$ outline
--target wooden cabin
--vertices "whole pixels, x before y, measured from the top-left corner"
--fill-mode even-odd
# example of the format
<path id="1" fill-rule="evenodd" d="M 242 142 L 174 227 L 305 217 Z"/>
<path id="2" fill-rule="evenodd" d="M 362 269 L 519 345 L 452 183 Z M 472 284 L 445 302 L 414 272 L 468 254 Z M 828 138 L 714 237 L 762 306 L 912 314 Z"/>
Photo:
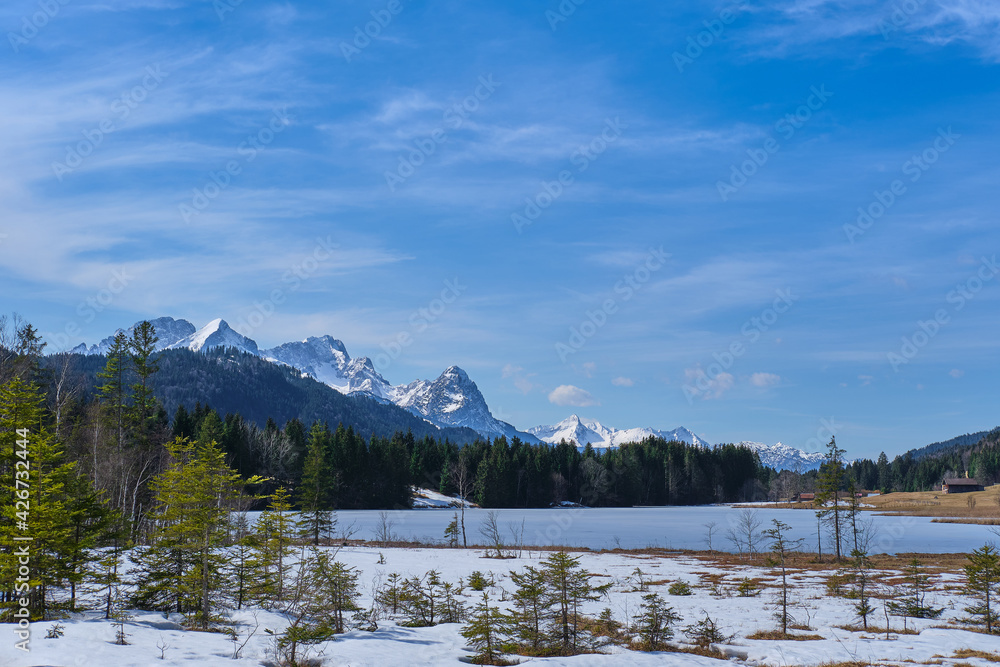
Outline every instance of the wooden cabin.
<path id="1" fill-rule="evenodd" d="M 942 492 L 946 494 L 966 493 L 970 492 L 983 491 L 985 487 L 975 479 L 967 478 L 945 478 L 942 484 Z"/>

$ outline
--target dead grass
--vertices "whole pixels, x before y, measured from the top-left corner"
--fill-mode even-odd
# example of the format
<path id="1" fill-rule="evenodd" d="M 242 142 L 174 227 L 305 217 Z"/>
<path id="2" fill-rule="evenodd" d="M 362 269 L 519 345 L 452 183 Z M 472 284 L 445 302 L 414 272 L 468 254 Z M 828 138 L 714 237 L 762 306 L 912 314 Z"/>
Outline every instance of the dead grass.
<path id="1" fill-rule="evenodd" d="M 977 658 L 992 662 L 1000 663 L 1000 654 L 970 649 L 960 649 L 955 651 L 954 658 L 960 659 L 973 658 Z"/>
<path id="2" fill-rule="evenodd" d="M 886 627 L 879 627 L 875 625 L 870 625 L 866 630 L 863 626 L 857 625 L 841 625 L 836 627 L 849 632 L 874 634 L 877 635 L 886 635 L 887 633 L 891 635 L 919 635 L 920 632 L 911 628 L 903 629 L 891 628 L 887 631 Z"/>
<path id="3" fill-rule="evenodd" d="M 984 525 L 993 526 L 1000 525 L 1000 518 L 933 518 L 930 523 L 952 523 L 961 524 Z"/>
<path id="4" fill-rule="evenodd" d="M 914 516 L 1000 519 L 1000 485 L 994 485 L 980 492 L 953 494 L 945 494 L 939 491 L 905 493 L 901 492 L 868 497 L 861 499 L 862 504 L 874 506 L 862 508 L 866 510 Z M 816 510 L 815 504 L 809 500 L 804 502 L 789 502 L 769 504 L 767 508 Z M 975 501 L 975 507 L 970 509 L 967 502 L 971 496 Z"/>
<path id="5" fill-rule="evenodd" d="M 875 510 L 915 516 L 975 518 L 992 519 L 1000 518 L 1000 505 L 997 500 L 1000 495 L 1000 485 L 994 485 L 981 492 L 954 494 L 946 494 L 938 492 L 893 493 L 865 498 L 862 502 L 875 506 Z M 975 507 L 970 509 L 968 505 L 970 497 L 975 500 Z"/>
<path id="6" fill-rule="evenodd" d="M 808 641 L 825 640 L 823 636 L 815 634 L 794 634 L 790 633 L 786 634 L 778 630 L 771 630 L 769 631 L 759 631 L 747 636 L 746 639 L 751 640 L 767 640 L 798 641 Z"/>

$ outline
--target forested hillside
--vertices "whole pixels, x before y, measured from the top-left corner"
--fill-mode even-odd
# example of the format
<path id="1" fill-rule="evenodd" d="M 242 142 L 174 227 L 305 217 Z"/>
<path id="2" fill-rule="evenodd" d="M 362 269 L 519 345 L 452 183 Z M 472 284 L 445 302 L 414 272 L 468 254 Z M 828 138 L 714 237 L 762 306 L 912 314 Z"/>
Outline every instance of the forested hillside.
<path id="1" fill-rule="evenodd" d="M 411 430 L 418 438 L 426 435 L 445 438 L 461 443 L 471 442 L 479 436 L 475 431 L 465 428 L 439 428 L 404 409 L 360 395 L 347 396 L 289 367 L 278 365 L 239 351 L 217 349 L 200 353 L 179 349 L 156 353 L 158 371 L 150 377 L 152 391 L 169 416 L 182 405 L 191 408 L 197 403 L 211 406 L 221 414 L 238 414 L 247 422 L 263 427 L 269 418 L 281 425 L 293 419 L 307 424 L 316 421 L 351 424 L 361 433 L 389 436 L 398 431 Z M 108 362 L 104 355 L 61 354 L 42 358 L 42 366 L 53 374 L 66 374 L 67 385 L 79 389 L 82 397 L 93 397 L 100 383 L 98 375 Z"/>

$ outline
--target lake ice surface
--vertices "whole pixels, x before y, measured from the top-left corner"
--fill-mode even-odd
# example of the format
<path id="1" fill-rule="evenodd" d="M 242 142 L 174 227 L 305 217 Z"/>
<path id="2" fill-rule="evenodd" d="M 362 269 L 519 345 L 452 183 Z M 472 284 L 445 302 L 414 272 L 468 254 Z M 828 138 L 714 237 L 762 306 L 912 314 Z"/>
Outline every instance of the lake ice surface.
<path id="1" fill-rule="evenodd" d="M 736 551 L 725 535 L 737 522 L 743 510 L 726 505 L 680 507 L 512 509 L 497 510 L 501 529 L 508 538 L 513 530 L 520 533 L 523 520 L 523 544 L 535 546 L 567 546 L 597 549 L 658 547 L 662 548 L 702 550 L 707 548 L 707 523 L 717 523 L 711 546 L 719 551 Z M 872 522 L 876 531 L 871 553 L 962 553 L 980 547 L 987 542 L 1000 540 L 987 526 L 933 522 L 927 517 L 890 516 L 864 512 L 861 520 Z M 429 543 L 442 542 L 445 529 L 457 509 L 415 509 L 388 512 L 394 534 L 401 539 Z M 802 550 L 817 551 L 817 522 L 813 510 L 770 509 L 762 506 L 755 509 L 762 530 L 772 527 L 772 518 L 791 525 L 790 538 L 803 540 Z M 353 523 L 357 530 L 355 539 L 374 539 L 380 513 L 375 510 L 343 510 L 336 513 L 340 530 Z M 469 544 L 484 544 L 479 531 L 488 510 L 470 509 L 466 511 L 466 530 Z M 832 542 L 824 530 L 822 537 L 824 553 L 831 551 Z"/>

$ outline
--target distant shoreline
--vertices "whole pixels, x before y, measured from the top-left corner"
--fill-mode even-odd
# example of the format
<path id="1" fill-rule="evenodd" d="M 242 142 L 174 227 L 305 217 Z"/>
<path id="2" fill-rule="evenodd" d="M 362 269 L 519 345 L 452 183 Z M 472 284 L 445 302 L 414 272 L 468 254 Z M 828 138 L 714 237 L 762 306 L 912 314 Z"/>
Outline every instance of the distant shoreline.
<path id="1" fill-rule="evenodd" d="M 953 523 L 987 525 L 1000 525 L 1000 485 L 994 485 L 982 491 L 957 494 L 946 494 L 940 491 L 916 492 L 899 492 L 861 498 L 861 510 L 889 516 L 908 516 L 933 518 L 933 523 Z M 754 504 L 741 503 L 732 505 L 737 508 L 760 509 L 777 509 L 818 510 L 818 506 L 808 502 L 781 502 Z"/>

